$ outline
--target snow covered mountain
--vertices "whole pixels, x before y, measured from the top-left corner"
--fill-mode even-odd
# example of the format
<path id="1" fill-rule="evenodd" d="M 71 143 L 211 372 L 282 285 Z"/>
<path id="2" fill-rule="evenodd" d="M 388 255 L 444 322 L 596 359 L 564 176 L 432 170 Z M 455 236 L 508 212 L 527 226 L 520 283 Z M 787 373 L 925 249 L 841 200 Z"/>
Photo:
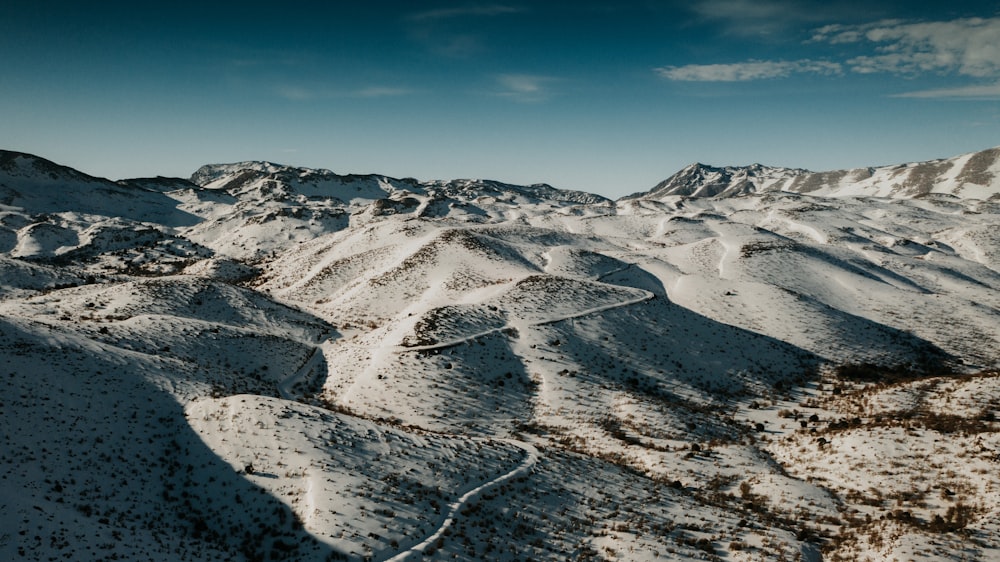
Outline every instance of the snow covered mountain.
<path id="1" fill-rule="evenodd" d="M 947 159 L 897 165 L 825 172 L 812 172 L 800 169 L 777 168 L 755 164 L 748 166 L 718 168 L 701 164 L 692 164 L 645 193 L 636 194 L 627 198 L 653 200 L 674 196 L 697 197 L 727 197 L 774 191 L 781 191 L 835 197 L 863 197 L 910 198 L 936 194 L 950 195 L 963 198 L 987 199 L 1000 197 L 1000 147 Z"/>
<path id="2" fill-rule="evenodd" d="M 654 199 L 673 196 L 698 197 L 726 197 L 746 195 L 781 188 L 794 178 L 810 173 L 806 170 L 769 167 L 758 164 L 742 167 L 727 166 L 719 168 L 695 162 L 657 185 L 648 192 L 631 195 L 625 199 L 641 198 L 646 199 Z"/>
<path id="3" fill-rule="evenodd" d="M 149 178 L 110 182 L 25 154 L 0 151 L 0 435 L 0 559 L 281 560 L 719 560 L 994 559 L 1000 552 L 1000 206 L 995 149 L 948 160 L 825 175 L 790 169 L 689 167 L 647 194 L 612 201 L 584 193 L 479 180 L 421 181 L 249 162 L 201 167 L 191 178 Z"/>

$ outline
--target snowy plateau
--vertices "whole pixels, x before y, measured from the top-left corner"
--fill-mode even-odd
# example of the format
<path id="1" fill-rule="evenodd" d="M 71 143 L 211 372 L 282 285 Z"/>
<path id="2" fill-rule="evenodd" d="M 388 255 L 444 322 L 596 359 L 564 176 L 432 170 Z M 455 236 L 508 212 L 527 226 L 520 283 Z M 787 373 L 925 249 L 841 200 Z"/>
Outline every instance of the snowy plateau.
<path id="1" fill-rule="evenodd" d="M 649 191 L 614 201 L 587 193 L 478 180 L 420 181 L 251 162 L 203 166 L 189 178 L 99 179 L 26 153 L 0 152 L 0 560 L 499 560 L 887 560 L 1000 560 L 1000 147 L 938 161 L 823 173 L 787 168 L 690 166 Z"/>

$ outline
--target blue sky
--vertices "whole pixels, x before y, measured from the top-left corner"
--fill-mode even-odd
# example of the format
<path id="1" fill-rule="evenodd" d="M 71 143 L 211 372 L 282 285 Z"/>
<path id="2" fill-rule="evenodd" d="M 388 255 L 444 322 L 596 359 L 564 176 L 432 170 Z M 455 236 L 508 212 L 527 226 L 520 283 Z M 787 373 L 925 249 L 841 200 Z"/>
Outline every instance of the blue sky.
<path id="1" fill-rule="evenodd" d="M 331 169 L 339 173 L 376 173 L 422 179 L 487 178 L 522 184 L 541 182 L 615 197 L 647 189 L 693 161 L 718 165 L 765 164 L 825 170 L 940 158 L 1000 145 L 1000 2 L 962 2 L 737 0 L 540 2 L 536 1 L 332 2 L 324 8 L 296 0 L 228 3 L 48 2 L 7 1 L 0 24 L 0 148 L 34 153 L 92 174 L 114 179 L 152 175 L 187 176 L 204 163 L 260 160 Z"/>

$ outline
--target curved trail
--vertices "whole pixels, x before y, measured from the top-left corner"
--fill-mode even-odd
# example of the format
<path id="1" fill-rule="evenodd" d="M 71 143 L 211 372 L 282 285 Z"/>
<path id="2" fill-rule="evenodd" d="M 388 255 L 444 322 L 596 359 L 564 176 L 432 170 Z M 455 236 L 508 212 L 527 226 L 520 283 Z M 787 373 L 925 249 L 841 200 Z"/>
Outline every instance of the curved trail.
<path id="1" fill-rule="evenodd" d="M 397 345 L 379 345 L 369 346 L 340 341 L 340 345 L 347 345 L 357 349 L 367 350 L 373 354 L 368 361 L 368 366 L 362 371 L 362 375 L 367 379 L 371 378 L 369 371 L 382 360 L 391 355 L 416 352 L 438 350 L 456 346 L 488 335 L 505 332 L 512 329 L 520 331 L 527 327 L 542 326 L 579 318 L 592 314 L 634 305 L 654 299 L 658 295 L 644 289 L 636 289 L 642 292 L 641 296 L 621 302 L 617 302 L 577 311 L 573 313 L 550 318 L 531 321 L 511 322 L 501 326 L 472 334 L 467 334 L 450 340 L 424 345 L 409 346 Z M 360 377 L 356 377 L 339 396 L 338 403 L 347 404 L 353 396 L 359 384 Z"/>
<path id="2" fill-rule="evenodd" d="M 502 440 L 521 449 L 526 453 L 524 459 L 511 470 L 468 491 L 451 503 L 434 532 L 416 544 L 387 558 L 378 558 L 390 562 L 399 562 L 422 559 L 424 551 L 436 543 L 453 526 L 460 511 L 473 500 L 487 490 L 529 472 L 539 459 L 539 454 L 536 448 L 529 443 L 513 440 Z M 522 330 L 527 327 L 552 324 L 610 310 L 639 304 L 656 298 L 656 293 L 643 289 L 638 289 L 642 293 L 631 299 L 576 311 L 572 313 L 528 322 L 512 322 L 502 326 L 467 335 L 443 342 L 417 346 L 355 346 L 383 355 L 387 355 L 439 349 L 455 346 L 487 335 L 504 332 L 513 329 Z M 307 375 L 313 362 L 312 357 L 299 371 L 283 381 L 278 387 L 284 397 L 293 384 Z M 356 382 L 342 395 L 342 399 L 349 397 L 356 387 Z"/>
<path id="3" fill-rule="evenodd" d="M 327 342 L 325 341 L 315 347 L 313 354 L 308 358 L 298 370 L 292 374 L 278 382 L 276 386 L 280 397 L 287 400 L 294 400 L 298 397 L 293 389 L 296 384 L 307 379 L 308 375 L 324 360 L 323 345 Z"/>
<path id="4" fill-rule="evenodd" d="M 637 304 L 651 300 L 657 296 L 652 292 L 641 289 L 643 296 L 625 301 L 604 305 L 583 310 L 553 318 L 528 322 L 510 323 L 503 326 L 464 336 L 451 340 L 432 344 L 415 346 L 395 346 L 392 350 L 396 353 L 401 353 L 417 351 L 426 351 L 456 346 L 487 335 L 503 332 L 520 327 L 526 327 L 542 326 L 579 318 L 589 315 Z"/>
<path id="5" fill-rule="evenodd" d="M 456 516 L 463 507 L 481 493 L 506 481 L 517 477 L 528 472 L 538 459 L 538 450 L 533 446 L 524 442 L 512 440 L 503 440 L 525 451 L 525 457 L 519 465 L 510 471 L 480 485 L 464 494 L 454 502 L 449 505 L 449 510 L 435 532 L 416 545 L 387 559 L 386 562 L 401 562 L 422 557 L 424 550 L 440 538 L 454 523 Z"/>

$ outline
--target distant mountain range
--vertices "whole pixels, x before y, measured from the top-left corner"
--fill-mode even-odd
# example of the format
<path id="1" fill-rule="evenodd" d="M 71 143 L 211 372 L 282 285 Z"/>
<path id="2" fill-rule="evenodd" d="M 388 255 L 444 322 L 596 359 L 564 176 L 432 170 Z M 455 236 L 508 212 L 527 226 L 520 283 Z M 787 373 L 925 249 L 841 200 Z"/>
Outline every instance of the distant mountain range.
<path id="1" fill-rule="evenodd" d="M 765 166 L 761 165 L 715 167 L 698 163 L 690 165 L 646 192 L 633 195 L 627 199 L 659 199 L 673 196 L 696 197 L 728 197 L 773 191 L 781 191 L 822 196 L 841 197 L 847 196 L 864 197 L 910 198 L 936 194 L 949 195 L 962 198 L 990 199 L 1000 196 L 1000 147 L 946 159 L 897 165 L 825 172 Z"/>
<path id="2" fill-rule="evenodd" d="M 291 167 L 268 162 L 247 162 L 207 165 L 194 172 L 190 178 L 151 178 L 122 180 L 115 182 L 93 177 L 33 155 L 0 150 L 0 187 L 15 183 L 35 182 L 40 185 L 58 180 L 62 183 L 65 197 L 72 197 L 68 186 L 88 185 L 115 190 L 114 185 L 163 192 L 199 187 L 225 192 L 231 195 L 270 198 L 295 195 L 310 197 L 375 199 L 399 192 L 411 192 L 465 200 L 497 196 L 518 197 L 531 202 L 550 201 L 584 204 L 605 204 L 606 198 L 585 192 L 561 190 L 544 184 L 518 186 L 487 180 L 418 181 L 412 178 L 398 179 L 377 175 L 339 175 L 328 170 Z M 654 200 L 672 196 L 693 197 L 730 197 L 775 191 L 834 197 L 854 196 L 861 197 L 911 198 L 934 194 L 981 199 L 1000 197 L 1000 147 L 944 159 L 895 165 L 822 172 L 757 164 L 719 167 L 699 163 L 691 164 L 649 190 L 628 196 L 621 200 Z M 6 200 L 14 200 L 7 186 Z M 78 205 L 84 202 L 67 198 Z"/>
<path id="3" fill-rule="evenodd" d="M 100 179 L 29 154 L 0 152 L 0 560 L 308 561 L 513 560 L 996 560 L 1000 550 L 1000 148 L 945 160 L 822 174 L 787 168 L 689 166 L 651 190 L 615 201 L 587 193 L 482 180 L 421 181 L 252 162 L 206 165 L 187 178 Z"/>

